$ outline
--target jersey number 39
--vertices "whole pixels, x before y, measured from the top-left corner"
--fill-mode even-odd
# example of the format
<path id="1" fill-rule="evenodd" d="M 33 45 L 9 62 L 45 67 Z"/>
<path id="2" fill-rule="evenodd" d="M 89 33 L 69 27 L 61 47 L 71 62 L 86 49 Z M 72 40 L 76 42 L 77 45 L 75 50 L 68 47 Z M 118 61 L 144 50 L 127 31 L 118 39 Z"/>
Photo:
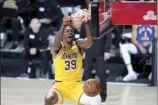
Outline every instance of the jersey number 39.
<path id="1" fill-rule="evenodd" d="M 65 61 L 66 67 L 65 65 L 65 70 L 76 69 L 76 61 L 74 60 L 70 61 Z"/>

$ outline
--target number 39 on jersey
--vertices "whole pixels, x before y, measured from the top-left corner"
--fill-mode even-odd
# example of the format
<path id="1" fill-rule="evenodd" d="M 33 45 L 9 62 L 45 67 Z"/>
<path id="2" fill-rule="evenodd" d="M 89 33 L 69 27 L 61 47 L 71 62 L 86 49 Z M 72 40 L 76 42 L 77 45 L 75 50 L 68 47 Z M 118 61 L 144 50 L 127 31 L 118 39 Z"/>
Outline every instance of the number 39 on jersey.
<path id="1" fill-rule="evenodd" d="M 65 61 L 65 70 L 71 70 L 69 69 L 74 70 L 75 70 L 77 65 L 76 64 L 76 60 L 73 60 L 69 61 Z"/>

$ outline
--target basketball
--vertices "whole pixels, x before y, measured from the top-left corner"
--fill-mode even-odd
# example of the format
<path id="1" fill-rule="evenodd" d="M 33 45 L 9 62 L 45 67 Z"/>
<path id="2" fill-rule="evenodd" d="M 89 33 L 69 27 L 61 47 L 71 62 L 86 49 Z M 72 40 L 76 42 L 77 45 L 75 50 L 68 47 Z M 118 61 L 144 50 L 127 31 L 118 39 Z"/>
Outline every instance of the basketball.
<path id="1" fill-rule="evenodd" d="M 83 90 L 86 95 L 93 97 L 99 94 L 101 90 L 100 85 L 100 83 L 95 79 L 89 79 L 86 81 L 85 82 L 83 86 Z"/>

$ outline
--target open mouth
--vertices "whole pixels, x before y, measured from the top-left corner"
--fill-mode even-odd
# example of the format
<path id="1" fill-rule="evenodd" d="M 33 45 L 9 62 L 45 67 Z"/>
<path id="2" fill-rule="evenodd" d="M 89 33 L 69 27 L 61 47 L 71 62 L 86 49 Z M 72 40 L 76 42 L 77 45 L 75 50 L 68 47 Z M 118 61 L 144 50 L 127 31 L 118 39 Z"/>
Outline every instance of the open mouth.
<path id="1" fill-rule="evenodd" d="M 67 37 L 70 39 L 72 39 L 72 36 Z"/>

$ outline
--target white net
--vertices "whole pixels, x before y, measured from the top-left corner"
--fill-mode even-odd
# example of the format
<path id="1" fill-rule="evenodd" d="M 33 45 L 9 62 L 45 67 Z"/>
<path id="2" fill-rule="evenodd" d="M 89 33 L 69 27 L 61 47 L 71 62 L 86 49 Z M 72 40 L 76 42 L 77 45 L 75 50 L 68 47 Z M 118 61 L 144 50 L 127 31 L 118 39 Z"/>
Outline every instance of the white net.
<path id="1" fill-rule="evenodd" d="M 77 11 L 73 14 L 70 16 L 77 19 L 81 19 L 85 17 L 86 16 L 88 16 L 90 20 L 90 14 L 88 10 L 86 9 L 81 9 Z"/>

